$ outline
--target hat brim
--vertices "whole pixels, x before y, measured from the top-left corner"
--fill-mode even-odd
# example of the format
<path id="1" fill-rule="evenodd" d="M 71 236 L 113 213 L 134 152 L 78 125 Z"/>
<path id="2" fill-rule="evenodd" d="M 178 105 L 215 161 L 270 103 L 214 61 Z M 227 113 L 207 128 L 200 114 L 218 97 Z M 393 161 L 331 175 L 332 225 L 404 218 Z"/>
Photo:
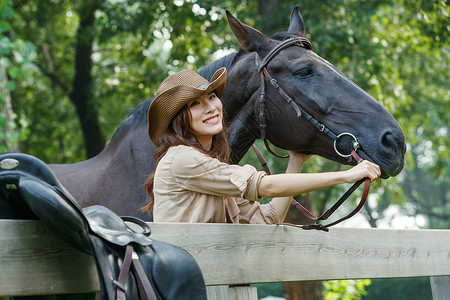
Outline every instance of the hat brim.
<path id="1" fill-rule="evenodd" d="M 216 95 L 220 98 L 226 83 L 226 77 L 227 73 L 225 68 L 221 68 L 214 73 L 209 84 L 200 88 L 186 85 L 178 85 L 158 95 L 152 102 L 148 111 L 148 133 L 153 143 L 158 146 L 160 137 L 167 129 L 175 116 L 183 106 L 187 104 L 191 101 L 198 98 L 203 95 L 208 94 L 215 91 Z"/>

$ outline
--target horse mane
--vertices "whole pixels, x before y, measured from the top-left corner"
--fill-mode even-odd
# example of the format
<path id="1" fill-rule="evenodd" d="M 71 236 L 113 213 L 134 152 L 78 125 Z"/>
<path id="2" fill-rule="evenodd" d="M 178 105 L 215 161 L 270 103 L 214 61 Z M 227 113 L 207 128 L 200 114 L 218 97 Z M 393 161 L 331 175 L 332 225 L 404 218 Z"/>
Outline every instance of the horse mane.
<path id="1" fill-rule="evenodd" d="M 238 53 L 232 53 L 221 58 L 198 70 L 198 74 L 200 75 L 209 81 L 211 81 L 211 79 L 215 72 L 222 67 L 229 69 L 234 63 L 242 54 L 240 50 Z"/>
<path id="2" fill-rule="evenodd" d="M 129 110 L 129 113 L 125 120 L 121 123 L 114 133 L 111 139 L 111 141 L 121 132 L 126 129 L 132 129 L 145 124 L 146 127 L 147 125 L 147 115 L 148 109 L 150 105 L 154 98 L 150 98 L 152 99 L 147 99 L 134 108 Z"/>

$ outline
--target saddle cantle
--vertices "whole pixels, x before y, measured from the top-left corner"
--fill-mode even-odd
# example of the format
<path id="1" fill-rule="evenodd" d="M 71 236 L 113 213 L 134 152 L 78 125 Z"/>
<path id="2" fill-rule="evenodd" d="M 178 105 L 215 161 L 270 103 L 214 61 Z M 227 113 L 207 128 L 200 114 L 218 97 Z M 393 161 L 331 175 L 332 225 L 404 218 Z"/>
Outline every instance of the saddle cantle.
<path id="1" fill-rule="evenodd" d="M 147 223 L 133 217 L 120 217 L 104 206 L 92 206 L 82 209 L 71 195 L 59 182 L 47 165 L 40 160 L 30 155 L 16 153 L 0 155 L 0 219 L 39 219 L 63 239 L 81 251 L 94 256 L 100 281 L 101 299 L 206 299 L 205 283 L 200 268 L 192 256 L 180 247 L 150 239 L 150 229 Z M 137 232 L 128 226 L 126 222 L 132 222 L 142 227 L 143 231 Z"/>

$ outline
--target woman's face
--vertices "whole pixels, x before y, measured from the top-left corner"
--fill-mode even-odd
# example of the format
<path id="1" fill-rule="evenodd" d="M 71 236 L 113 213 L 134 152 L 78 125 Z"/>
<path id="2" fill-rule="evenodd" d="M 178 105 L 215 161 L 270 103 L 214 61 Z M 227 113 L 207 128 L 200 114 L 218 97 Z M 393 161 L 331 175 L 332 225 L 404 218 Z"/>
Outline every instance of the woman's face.
<path id="1" fill-rule="evenodd" d="M 212 93 L 202 96 L 188 103 L 188 108 L 191 115 L 191 125 L 194 135 L 202 146 L 207 150 L 211 149 L 212 137 L 223 130 L 222 119 L 223 119 L 222 104 L 220 100 L 213 91 Z"/>

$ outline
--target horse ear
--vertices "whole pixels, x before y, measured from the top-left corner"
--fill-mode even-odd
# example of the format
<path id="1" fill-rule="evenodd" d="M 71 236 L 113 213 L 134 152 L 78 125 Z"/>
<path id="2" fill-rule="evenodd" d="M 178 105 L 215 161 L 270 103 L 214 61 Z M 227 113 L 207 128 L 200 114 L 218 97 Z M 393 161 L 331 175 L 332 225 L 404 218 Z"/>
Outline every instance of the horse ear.
<path id="1" fill-rule="evenodd" d="M 305 32 L 304 22 L 300 13 L 298 5 L 296 5 L 292 11 L 291 14 L 290 21 L 290 25 L 288 31 L 290 33 L 294 33 L 299 36 L 304 36 Z"/>
<path id="2" fill-rule="evenodd" d="M 260 51 L 264 46 L 269 44 L 269 39 L 264 34 L 257 30 L 252 27 L 242 23 L 235 17 L 231 14 L 229 10 L 226 10 L 227 18 L 229 26 L 232 31 L 236 37 L 242 48 L 247 52 Z"/>

